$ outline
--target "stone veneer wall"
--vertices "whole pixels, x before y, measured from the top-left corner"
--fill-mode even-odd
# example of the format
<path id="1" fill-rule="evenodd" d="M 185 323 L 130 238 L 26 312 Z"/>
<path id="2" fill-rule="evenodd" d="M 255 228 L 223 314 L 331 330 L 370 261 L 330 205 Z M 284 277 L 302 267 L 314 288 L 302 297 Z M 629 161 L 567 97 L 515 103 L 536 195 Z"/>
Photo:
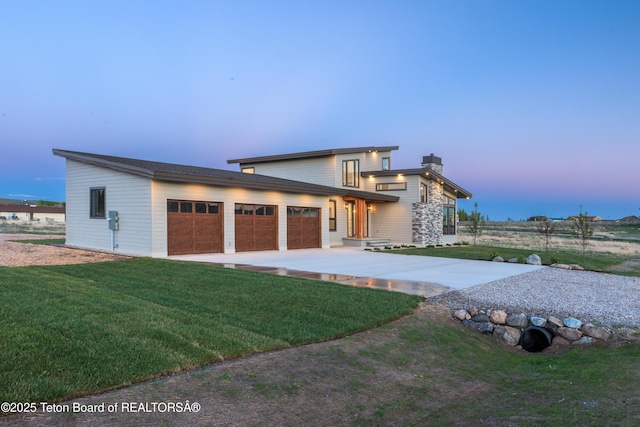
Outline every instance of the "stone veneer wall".
<path id="1" fill-rule="evenodd" d="M 412 240 L 413 244 L 430 245 L 442 244 L 443 238 L 442 210 L 443 192 L 441 185 L 433 181 L 428 181 L 426 184 L 428 188 L 428 203 L 418 202 L 412 203 Z"/>

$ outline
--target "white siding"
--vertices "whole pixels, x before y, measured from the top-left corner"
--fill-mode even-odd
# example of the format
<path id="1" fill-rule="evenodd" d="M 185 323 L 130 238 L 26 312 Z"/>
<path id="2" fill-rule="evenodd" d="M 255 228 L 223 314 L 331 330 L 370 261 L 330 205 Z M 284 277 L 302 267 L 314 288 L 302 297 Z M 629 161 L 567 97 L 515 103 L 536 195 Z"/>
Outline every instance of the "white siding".
<path id="1" fill-rule="evenodd" d="M 66 241 L 68 245 L 107 251 L 111 251 L 111 231 L 108 226 L 108 221 L 103 218 L 90 218 L 90 189 L 96 187 L 105 187 L 105 211 L 119 211 L 119 230 L 115 232 L 115 252 L 136 255 L 149 255 L 151 251 L 151 224 L 150 220 L 151 208 L 151 181 L 148 179 L 104 168 L 95 167 L 71 160 L 66 161 L 66 196 L 67 222 Z"/>
<path id="2" fill-rule="evenodd" d="M 287 206 L 314 207 L 321 209 L 322 237 L 321 241 L 324 248 L 329 247 L 328 197 L 285 193 L 273 191 L 259 191 L 240 188 L 231 188 L 217 187 L 198 184 L 185 184 L 154 181 L 152 186 L 153 198 L 153 237 L 154 243 L 152 256 L 157 257 L 167 256 L 167 225 L 166 200 L 171 199 L 220 202 L 224 203 L 224 253 L 235 253 L 235 220 L 234 209 L 235 203 L 241 203 L 271 205 L 276 205 L 278 213 L 278 232 L 279 250 L 287 250 L 287 223 L 286 210 Z"/>
<path id="3" fill-rule="evenodd" d="M 369 233 L 370 237 L 389 238 L 392 243 L 411 243 L 412 239 L 412 203 L 418 200 L 419 194 L 419 180 L 417 176 L 397 176 L 393 177 L 381 177 L 374 180 L 369 178 L 362 178 L 366 183 L 365 187 L 367 191 L 375 192 L 375 183 L 389 183 L 406 182 L 407 186 L 407 190 L 377 192 L 381 194 L 391 195 L 400 197 L 399 202 L 385 203 L 376 203 L 373 210 L 369 215 Z"/>
<path id="4" fill-rule="evenodd" d="M 242 167 L 254 167 L 256 174 L 271 176 L 280 178 L 307 182 L 319 185 L 334 186 L 334 175 L 335 163 L 332 157 L 322 157 L 324 158 L 293 160 L 253 164 L 243 164 Z"/>

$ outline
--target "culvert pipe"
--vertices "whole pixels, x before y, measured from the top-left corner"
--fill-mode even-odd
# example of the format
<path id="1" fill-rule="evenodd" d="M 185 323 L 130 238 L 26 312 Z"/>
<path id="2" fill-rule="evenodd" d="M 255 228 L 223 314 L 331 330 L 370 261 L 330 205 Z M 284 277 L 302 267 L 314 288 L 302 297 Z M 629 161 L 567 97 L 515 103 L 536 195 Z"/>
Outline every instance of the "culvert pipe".
<path id="1" fill-rule="evenodd" d="M 529 326 L 523 330 L 521 335 L 520 344 L 524 350 L 531 352 L 539 352 L 552 345 L 553 334 L 546 328 L 535 326 Z"/>

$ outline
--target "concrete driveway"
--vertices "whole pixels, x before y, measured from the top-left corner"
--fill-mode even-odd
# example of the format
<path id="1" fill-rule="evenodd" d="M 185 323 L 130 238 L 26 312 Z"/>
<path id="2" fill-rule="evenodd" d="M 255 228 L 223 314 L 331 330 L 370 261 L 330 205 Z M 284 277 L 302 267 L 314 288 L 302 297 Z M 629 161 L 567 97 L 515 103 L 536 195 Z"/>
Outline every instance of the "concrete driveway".
<path id="1" fill-rule="evenodd" d="M 233 254 L 202 254 L 169 256 L 170 259 L 212 263 L 228 267 L 267 272 L 276 274 L 334 281 L 351 285 L 384 289 L 426 296 L 430 296 L 452 290 L 465 288 L 539 269 L 545 267 L 518 264 L 406 255 L 368 251 L 358 248 L 346 248 L 340 248 L 279 251 L 244 252 Z"/>

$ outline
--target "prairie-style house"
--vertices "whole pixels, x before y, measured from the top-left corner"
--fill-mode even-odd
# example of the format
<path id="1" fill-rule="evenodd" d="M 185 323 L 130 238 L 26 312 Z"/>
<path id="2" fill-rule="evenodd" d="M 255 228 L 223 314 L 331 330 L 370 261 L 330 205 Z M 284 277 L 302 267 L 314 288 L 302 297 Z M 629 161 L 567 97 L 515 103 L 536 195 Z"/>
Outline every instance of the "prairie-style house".
<path id="1" fill-rule="evenodd" d="M 351 245 L 364 246 L 377 243 L 426 245 L 456 242 L 456 199 L 471 197 L 471 193 L 444 177 L 441 159 L 432 154 L 423 158 L 420 166 L 413 169 L 392 169 L 392 153 L 398 146 L 372 146 L 323 150 L 228 160 L 228 164 L 239 164 L 240 172 L 56 149 L 52 153 L 66 159 L 67 245 L 78 247 L 157 257 L 177 254 L 299 249 Z"/>

